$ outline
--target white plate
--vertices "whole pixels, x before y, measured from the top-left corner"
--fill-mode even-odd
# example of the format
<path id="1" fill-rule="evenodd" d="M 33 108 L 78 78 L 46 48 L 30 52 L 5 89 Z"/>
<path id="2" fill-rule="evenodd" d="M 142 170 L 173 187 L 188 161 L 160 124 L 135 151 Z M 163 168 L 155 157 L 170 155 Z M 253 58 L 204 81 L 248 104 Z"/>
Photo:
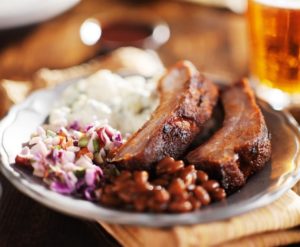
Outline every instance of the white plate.
<path id="1" fill-rule="evenodd" d="M 0 0 L 0 29 L 6 29 L 16 27 L 23 26 L 36 23 L 47 20 L 53 17 L 62 13 L 77 4 L 81 0 Z"/>
<path id="2" fill-rule="evenodd" d="M 298 180 L 300 176 L 299 131 L 295 120 L 287 114 L 282 112 L 272 110 L 266 103 L 260 102 L 261 107 L 270 131 L 272 135 L 272 159 L 263 170 L 254 175 L 240 191 L 228 197 L 225 201 L 214 203 L 198 211 L 182 214 L 168 214 L 132 213 L 114 209 L 106 208 L 98 204 L 68 196 L 61 195 L 52 191 L 45 187 L 41 180 L 32 176 L 30 172 L 17 166 L 13 165 L 15 157 L 21 149 L 22 143 L 28 141 L 31 133 L 40 125 L 44 123 L 54 102 L 55 102 L 66 85 L 62 85 L 56 89 L 38 91 L 29 97 L 25 102 L 12 108 L 8 114 L 3 120 L 0 125 L 0 146 L 1 162 L 0 167 L 2 172 L 15 187 L 25 194 L 44 205 L 64 213 L 91 220 L 105 221 L 111 223 L 152 226 L 158 227 L 201 223 L 221 220 L 235 216 L 263 206 L 270 203 L 275 200 L 295 184 Z"/>

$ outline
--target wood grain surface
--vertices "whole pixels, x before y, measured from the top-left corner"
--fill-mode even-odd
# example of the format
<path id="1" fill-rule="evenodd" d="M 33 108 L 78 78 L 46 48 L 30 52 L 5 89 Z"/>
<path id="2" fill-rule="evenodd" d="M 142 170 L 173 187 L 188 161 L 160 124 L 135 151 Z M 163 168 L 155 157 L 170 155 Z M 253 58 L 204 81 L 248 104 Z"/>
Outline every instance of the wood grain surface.
<path id="1" fill-rule="evenodd" d="M 260 246 L 258 243 L 265 243 L 261 246 L 273 246 L 284 245 L 300 241 L 300 230 L 286 231 L 277 231 L 279 230 L 292 228 L 300 225 L 300 198 L 294 191 L 290 191 L 276 201 L 267 206 L 227 220 L 205 224 L 201 224 L 192 226 L 179 226 L 171 228 L 161 228 L 140 227 L 115 225 L 99 222 L 103 227 L 123 245 L 133 247 L 142 246 L 146 247 L 159 246 L 169 247 L 176 246 L 205 246 L 226 245 L 242 243 L 244 244 L 239 246 Z M 288 232 L 288 235 L 283 234 Z"/>

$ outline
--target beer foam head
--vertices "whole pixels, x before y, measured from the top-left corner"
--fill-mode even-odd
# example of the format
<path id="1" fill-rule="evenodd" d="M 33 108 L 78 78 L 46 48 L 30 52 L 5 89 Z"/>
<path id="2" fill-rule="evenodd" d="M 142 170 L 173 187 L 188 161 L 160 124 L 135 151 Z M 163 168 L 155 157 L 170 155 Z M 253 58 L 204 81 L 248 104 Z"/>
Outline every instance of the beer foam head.
<path id="1" fill-rule="evenodd" d="M 261 4 L 276 8 L 293 9 L 299 9 L 300 11 L 300 0 L 254 0 L 254 2 L 261 3 Z"/>

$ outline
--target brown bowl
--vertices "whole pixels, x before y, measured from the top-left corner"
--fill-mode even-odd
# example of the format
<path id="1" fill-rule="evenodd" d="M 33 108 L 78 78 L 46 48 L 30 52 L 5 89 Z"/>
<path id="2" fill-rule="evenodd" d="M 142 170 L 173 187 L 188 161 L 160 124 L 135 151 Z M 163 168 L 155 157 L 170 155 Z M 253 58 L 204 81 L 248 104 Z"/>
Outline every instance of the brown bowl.
<path id="1" fill-rule="evenodd" d="M 114 12 L 96 15 L 84 21 L 80 29 L 81 41 L 87 45 L 94 45 L 100 42 L 101 46 L 100 49 L 105 51 L 115 49 L 124 46 L 133 46 L 148 49 L 156 49 L 169 40 L 170 34 L 170 30 L 168 25 L 161 18 L 150 12 L 136 9 L 137 10 L 123 11 L 114 11 Z"/>

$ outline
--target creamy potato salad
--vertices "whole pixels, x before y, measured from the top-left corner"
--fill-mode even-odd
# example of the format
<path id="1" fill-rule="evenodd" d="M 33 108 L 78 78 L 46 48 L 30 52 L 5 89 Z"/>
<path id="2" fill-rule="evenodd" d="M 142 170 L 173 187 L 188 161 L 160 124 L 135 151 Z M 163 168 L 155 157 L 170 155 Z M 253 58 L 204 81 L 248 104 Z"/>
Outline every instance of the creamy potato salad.
<path id="1" fill-rule="evenodd" d="M 122 134 L 132 133 L 142 126 L 144 122 L 148 120 L 152 111 L 158 106 L 158 96 L 156 92 L 157 79 L 151 79 L 147 80 L 141 76 L 132 76 L 122 77 L 107 70 L 101 70 L 87 78 L 79 81 L 69 86 L 63 93 L 59 101 L 51 112 L 49 120 L 51 125 L 66 126 L 76 123 L 81 125 L 85 125 L 96 120 L 108 124 L 114 128 L 120 130 Z"/>

